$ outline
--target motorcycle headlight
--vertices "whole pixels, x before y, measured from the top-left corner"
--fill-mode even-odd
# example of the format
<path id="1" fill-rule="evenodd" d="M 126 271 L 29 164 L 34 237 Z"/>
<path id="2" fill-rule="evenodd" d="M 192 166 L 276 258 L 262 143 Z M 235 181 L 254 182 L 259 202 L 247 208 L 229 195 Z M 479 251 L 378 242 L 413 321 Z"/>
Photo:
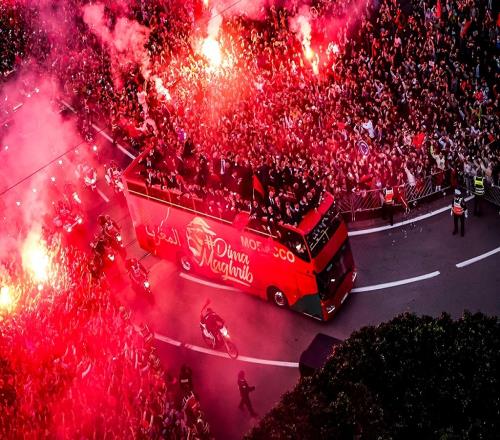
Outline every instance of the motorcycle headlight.
<path id="1" fill-rule="evenodd" d="M 147 281 L 144 282 L 144 287 L 147 288 L 151 287 L 150 286 L 150 283 Z"/>
<path id="2" fill-rule="evenodd" d="M 222 327 L 220 331 L 221 331 L 221 334 L 225 337 L 229 336 L 228 335 L 228 332 L 226 328 L 227 327 Z"/>

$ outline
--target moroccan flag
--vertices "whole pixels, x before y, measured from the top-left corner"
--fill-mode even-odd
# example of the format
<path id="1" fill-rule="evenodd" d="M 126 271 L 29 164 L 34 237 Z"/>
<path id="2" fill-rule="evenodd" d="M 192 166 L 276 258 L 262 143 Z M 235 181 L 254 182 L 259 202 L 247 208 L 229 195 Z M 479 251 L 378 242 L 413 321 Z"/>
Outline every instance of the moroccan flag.
<path id="1" fill-rule="evenodd" d="M 258 177 L 254 174 L 253 175 L 253 189 L 254 193 L 256 191 L 263 197 L 265 197 L 265 191 L 263 186 Z"/>
<path id="2" fill-rule="evenodd" d="M 436 18 L 440 19 L 442 14 L 442 9 L 441 0 L 437 0 L 436 8 L 435 13 Z"/>

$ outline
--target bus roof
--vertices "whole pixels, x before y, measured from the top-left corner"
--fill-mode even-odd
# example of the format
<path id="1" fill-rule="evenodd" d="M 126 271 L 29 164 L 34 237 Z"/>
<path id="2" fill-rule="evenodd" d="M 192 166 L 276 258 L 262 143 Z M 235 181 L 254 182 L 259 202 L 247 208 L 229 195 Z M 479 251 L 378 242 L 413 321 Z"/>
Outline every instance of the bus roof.
<path id="1" fill-rule="evenodd" d="M 245 211 L 240 211 L 231 219 L 215 216 L 207 212 L 204 200 L 194 195 L 187 196 L 177 189 L 162 188 L 158 185 L 148 186 L 143 175 L 145 168 L 142 162 L 151 149 L 148 149 L 139 154 L 125 170 L 122 175 L 126 190 L 135 195 L 147 197 L 158 202 L 164 202 L 170 205 L 176 206 L 182 209 L 186 209 L 222 222 L 235 225 L 235 227 L 242 228 L 248 225 L 250 217 L 249 213 Z M 289 224 L 282 224 L 281 227 L 294 231 L 305 236 L 317 225 L 323 216 L 330 208 L 334 202 L 333 196 L 329 193 L 324 193 L 321 202 L 316 208 L 310 209 L 305 213 L 296 227 Z M 262 235 L 274 237 L 271 231 L 267 229 L 261 229 L 249 228 Z"/>

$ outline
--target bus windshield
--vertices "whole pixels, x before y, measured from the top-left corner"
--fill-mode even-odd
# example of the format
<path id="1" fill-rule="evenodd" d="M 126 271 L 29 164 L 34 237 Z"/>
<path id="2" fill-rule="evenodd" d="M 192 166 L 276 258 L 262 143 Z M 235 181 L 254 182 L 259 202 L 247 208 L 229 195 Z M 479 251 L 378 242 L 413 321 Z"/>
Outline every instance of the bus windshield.
<path id="1" fill-rule="evenodd" d="M 328 210 L 317 224 L 306 236 L 306 242 L 309 247 L 312 258 L 316 257 L 327 243 L 341 224 L 340 214 L 333 203 Z"/>

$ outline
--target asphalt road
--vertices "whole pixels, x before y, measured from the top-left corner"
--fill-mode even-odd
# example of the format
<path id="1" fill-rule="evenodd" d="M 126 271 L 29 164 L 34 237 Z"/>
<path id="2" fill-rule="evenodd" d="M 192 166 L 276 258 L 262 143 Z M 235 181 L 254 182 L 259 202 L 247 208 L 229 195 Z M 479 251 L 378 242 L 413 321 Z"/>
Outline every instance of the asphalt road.
<path id="1" fill-rule="evenodd" d="M 156 302 L 152 304 L 137 296 L 130 287 L 120 260 L 110 275 L 118 294 L 133 308 L 136 322 L 146 322 L 158 334 L 180 342 L 180 346 L 173 345 L 161 337 L 157 341 L 157 349 L 165 367 L 176 376 L 182 363 L 190 365 L 194 372 L 195 387 L 216 438 L 231 439 L 240 438 L 257 421 L 237 408 L 239 396 L 236 382 L 238 371 L 245 370 L 249 384 L 257 386 L 251 397 L 257 412 L 262 416 L 278 401 L 282 393 L 292 388 L 299 376 L 297 367 L 267 365 L 265 361 L 297 362 L 301 353 L 318 332 L 344 339 L 361 327 L 380 323 L 406 311 L 436 316 L 445 311 L 458 318 L 465 309 L 500 315 L 500 252 L 463 268 L 457 268 L 456 264 L 500 247 L 500 217 L 497 210 L 485 205 L 482 218 L 469 217 L 466 223 L 466 237 L 451 236 L 452 220 L 447 212 L 404 226 L 380 232 L 352 237 L 351 244 L 358 271 L 357 288 L 402 280 L 439 271 L 439 275 L 413 283 L 351 294 L 332 322 L 322 323 L 290 311 L 280 310 L 267 303 L 243 293 L 203 284 L 183 277 L 174 265 L 146 254 L 137 246 L 131 220 L 122 194 L 115 194 L 104 183 L 102 166 L 99 166 L 98 192 L 83 191 L 84 206 L 87 214 L 85 226 L 81 232 L 83 246 L 92 237 L 97 214 L 107 212 L 120 223 L 128 255 L 143 258 L 143 262 L 150 271 L 150 279 Z M 232 360 L 209 353 L 196 351 L 198 347 L 205 349 L 198 325 L 200 309 L 209 297 L 213 307 L 224 319 L 242 357 L 252 358 L 245 360 Z M 102 165 L 113 158 L 125 167 L 131 159 L 102 135 L 96 135 L 99 156 L 95 160 Z M 43 171 L 47 177 L 51 175 L 54 164 Z M 438 202 L 440 207 L 449 202 L 448 198 Z M 196 349 L 187 348 L 184 344 L 192 344 Z M 29 180 L 17 189 L 29 184 Z"/>

